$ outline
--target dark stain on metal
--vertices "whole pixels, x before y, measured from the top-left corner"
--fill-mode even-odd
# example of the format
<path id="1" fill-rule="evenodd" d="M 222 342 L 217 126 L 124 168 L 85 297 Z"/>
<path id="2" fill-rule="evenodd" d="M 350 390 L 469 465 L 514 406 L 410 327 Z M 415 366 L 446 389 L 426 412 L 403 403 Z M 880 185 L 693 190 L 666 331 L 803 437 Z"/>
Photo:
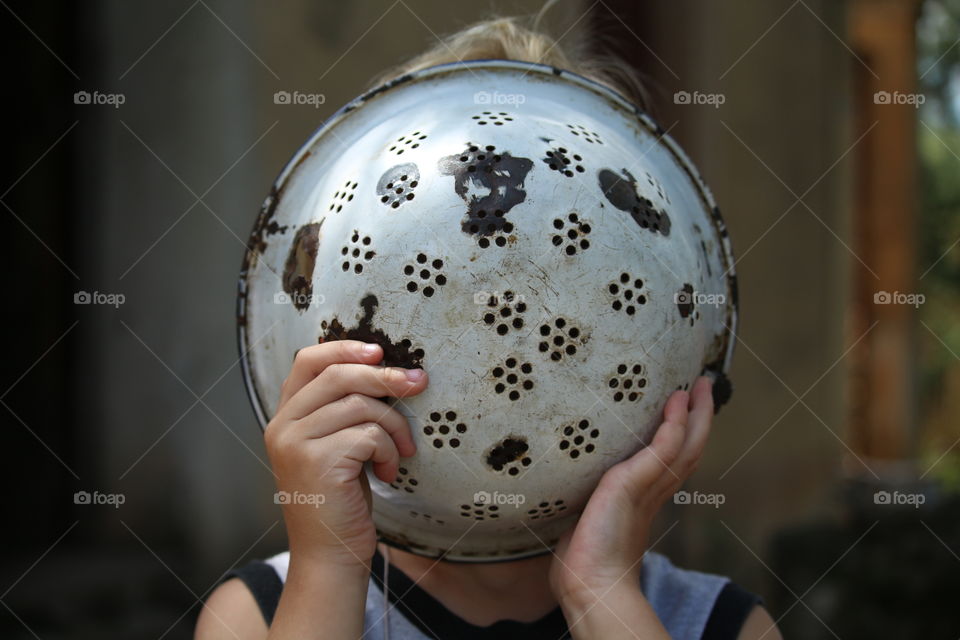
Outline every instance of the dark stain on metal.
<path id="1" fill-rule="evenodd" d="M 533 161 L 523 157 L 514 157 L 508 152 L 497 152 L 493 144 L 482 147 L 469 143 L 467 149 L 460 153 L 441 158 L 438 163 L 440 174 L 453 176 L 455 192 L 467 203 L 467 214 L 461 225 L 463 233 L 486 236 L 502 230 L 511 231 L 513 226 L 504 218 L 513 207 L 525 200 L 524 182 L 533 165 Z M 473 189 L 485 189 L 487 194 L 480 196 L 469 192 Z"/>
<path id="2" fill-rule="evenodd" d="M 713 379 L 712 390 L 712 394 L 714 406 L 714 414 L 718 413 L 721 407 L 729 402 L 732 396 L 733 390 L 732 382 L 722 370 L 723 366 L 722 355 L 714 362 L 705 365 L 702 375 L 710 375 Z"/>
<path id="3" fill-rule="evenodd" d="M 694 307 L 694 303 L 693 296 L 694 290 L 692 285 L 686 282 L 681 289 L 677 293 L 677 297 L 676 304 L 679 312 L 682 318 L 687 318 L 693 313 Z"/>
<path id="4" fill-rule="evenodd" d="M 598 179 L 600 187 L 608 201 L 617 208 L 630 213 L 634 220 L 643 228 L 655 233 L 659 233 L 665 236 L 669 236 L 671 225 L 669 214 L 665 211 L 656 209 L 650 200 L 640 196 L 637 190 L 637 181 L 627 169 L 622 169 L 623 176 L 609 169 L 603 169 L 598 172 Z"/>
<path id="5" fill-rule="evenodd" d="M 732 305 L 734 309 L 738 309 L 738 298 L 739 294 L 738 289 L 738 280 L 736 274 L 728 274 L 728 284 L 730 291 Z"/>
<path id="6" fill-rule="evenodd" d="M 404 83 L 408 82 L 413 78 L 412 74 L 407 74 L 389 81 L 365 93 L 356 100 L 357 103 L 361 103 L 369 100 L 377 95 Z"/>
<path id="7" fill-rule="evenodd" d="M 318 343 L 324 343 L 330 341 L 348 339 L 377 343 L 382 347 L 384 354 L 383 365 L 409 368 L 417 368 L 422 367 L 423 353 L 422 349 L 411 349 L 411 343 L 408 339 L 395 341 L 381 329 L 375 328 L 372 323 L 379 303 L 377 297 L 372 294 L 367 294 L 359 303 L 364 313 L 355 326 L 347 328 L 336 318 L 320 325 L 326 332 L 319 338 Z"/>
<path id="8" fill-rule="evenodd" d="M 282 279 L 283 290 L 286 292 L 295 308 L 302 312 L 309 307 L 312 295 L 312 283 L 319 243 L 320 231 L 323 222 L 307 224 L 301 227 L 295 235 L 287 258 Z"/>
<path id="9" fill-rule="evenodd" d="M 518 460 L 524 456 L 528 450 L 529 446 L 525 438 L 518 436 L 509 436 L 491 449 L 487 455 L 486 462 L 494 471 L 501 471 L 509 463 Z"/>

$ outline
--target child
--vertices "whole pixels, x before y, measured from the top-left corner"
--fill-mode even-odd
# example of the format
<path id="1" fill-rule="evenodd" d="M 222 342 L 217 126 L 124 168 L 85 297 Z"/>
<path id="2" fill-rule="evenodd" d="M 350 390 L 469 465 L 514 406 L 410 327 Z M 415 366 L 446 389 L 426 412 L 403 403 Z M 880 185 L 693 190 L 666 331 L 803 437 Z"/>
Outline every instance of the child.
<path id="1" fill-rule="evenodd" d="M 432 559 L 379 544 L 370 511 L 370 489 L 362 469 L 368 461 L 379 480 L 393 482 L 402 459 L 417 451 L 406 417 L 377 397 L 409 397 L 423 392 L 429 384 L 424 370 L 381 366 L 383 348 L 355 340 L 338 340 L 300 349 L 281 390 L 278 408 L 265 431 L 266 447 L 281 491 L 326 496 L 321 509 L 312 504 L 284 504 L 290 551 L 239 569 L 213 592 L 200 615 L 195 636 L 200 640 L 227 638 L 403 638 L 564 638 L 781 638 L 775 624 L 754 596 L 722 577 L 677 569 L 663 556 L 647 551 L 649 527 L 658 509 L 696 468 L 710 430 L 713 408 L 710 378 L 700 377 L 690 391 L 674 391 L 665 406 L 664 420 L 649 446 L 606 471 L 577 523 L 551 553 L 520 560 L 488 564 L 455 563 Z M 555 42 L 506 18 L 482 23 L 453 36 L 391 76 L 447 62 L 470 59 L 513 59 L 549 64 L 593 78 L 639 100 L 643 93 L 624 65 L 582 55 L 567 55 Z"/>

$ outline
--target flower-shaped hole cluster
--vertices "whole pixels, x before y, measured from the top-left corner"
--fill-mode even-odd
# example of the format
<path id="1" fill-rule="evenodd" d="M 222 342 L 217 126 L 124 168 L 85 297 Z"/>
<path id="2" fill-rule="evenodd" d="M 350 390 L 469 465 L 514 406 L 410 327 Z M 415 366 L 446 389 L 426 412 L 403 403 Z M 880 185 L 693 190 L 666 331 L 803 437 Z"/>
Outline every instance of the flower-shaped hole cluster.
<path id="1" fill-rule="evenodd" d="M 576 425 L 570 424 L 563 426 L 561 430 L 562 438 L 559 443 L 559 449 L 566 452 L 572 460 L 580 457 L 581 453 L 589 454 L 595 451 L 595 444 L 591 441 L 596 439 L 599 435 L 599 429 L 591 427 L 589 420 L 584 418 L 578 421 Z"/>
<path id="2" fill-rule="evenodd" d="M 552 224 L 556 231 L 551 238 L 553 246 L 562 247 L 566 255 L 574 255 L 580 250 L 586 250 L 591 245 L 586 237 L 591 231 L 591 226 L 587 223 L 580 220 L 577 213 L 572 212 L 567 215 L 566 220 L 562 218 L 555 218 Z"/>
<path id="3" fill-rule="evenodd" d="M 603 143 L 598 133 L 594 131 L 590 131 L 586 127 L 579 125 L 568 124 L 566 125 L 572 135 L 580 137 L 586 142 L 592 144 L 596 143 L 602 145 Z"/>
<path id="4" fill-rule="evenodd" d="M 622 362 L 617 368 L 616 373 L 609 378 L 608 385 L 613 392 L 613 401 L 619 402 L 625 399 L 632 402 L 639 400 L 643 397 L 642 389 L 646 387 L 647 381 L 644 375 L 644 368 L 642 364 L 636 363 L 631 366 Z"/>
<path id="5" fill-rule="evenodd" d="M 333 194 L 332 201 L 329 207 L 328 211 L 340 212 L 346 202 L 352 201 L 354 197 L 354 192 L 358 186 L 357 182 L 348 180 L 341 189 L 338 190 Z"/>
<path id="6" fill-rule="evenodd" d="M 427 134 L 423 134 L 419 131 L 415 131 L 415 132 L 401 136 L 395 142 L 388 150 L 398 155 L 402 154 L 407 150 L 419 148 L 421 141 L 427 138 Z"/>
<path id="7" fill-rule="evenodd" d="M 521 391 L 530 391 L 534 386 L 534 381 L 525 376 L 532 373 L 532 363 L 526 362 L 519 364 L 516 358 L 511 356 L 505 360 L 503 366 L 496 366 L 491 370 L 491 374 L 497 381 L 494 386 L 494 390 L 498 395 L 506 392 L 510 400 L 515 401 L 521 397 Z"/>
<path id="8" fill-rule="evenodd" d="M 617 281 L 611 282 L 608 286 L 608 291 L 613 298 L 610 306 L 616 311 L 623 311 L 629 315 L 634 315 L 637 310 L 637 306 L 646 304 L 647 298 L 643 291 L 643 281 L 638 278 L 634 279 L 629 273 L 623 272 Z"/>
<path id="9" fill-rule="evenodd" d="M 514 121 L 508 112 L 501 112 L 484 111 L 480 114 L 472 116 L 472 119 L 479 125 L 493 124 L 494 125 L 501 126 L 506 122 Z"/>
<path id="10" fill-rule="evenodd" d="M 495 327 L 496 332 L 502 336 L 507 335 L 511 329 L 520 330 L 524 325 L 523 315 L 526 310 L 526 302 L 518 301 L 512 291 L 506 291 L 502 296 L 490 295 L 486 304 L 487 308 L 483 314 L 483 322 L 490 327 Z"/>
<path id="11" fill-rule="evenodd" d="M 582 330 L 567 319 L 561 316 L 556 318 L 550 323 L 545 323 L 540 326 L 539 331 L 541 338 L 538 348 L 540 352 L 549 353 L 551 360 L 560 361 L 565 356 L 571 356 L 577 353 L 578 346 L 582 346 Z"/>
<path id="12" fill-rule="evenodd" d="M 574 177 L 574 171 L 581 173 L 585 171 L 584 167 L 580 164 L 582 157 L 578 154 L 571 154 L 565 147 L 558 147 L 546 151 L 546 157 L 542 160 L 552 170 L 558 171 L 567 177 Z"/>
<path id="13" fill-rule="evenodd" d="M 498 519 L 500 516 L 499 512 L 500 508 L 497 504 L 488 504 L 481 502 L 476 502 L 471 505 L 465 504 L 460 505 L 460 515 L 465 518 L 481 521 L 488 519 Z"/>
<path id="14" fill-rule="evenodd" d="M 429 421 L 422 428 L 423 434 L 429 438 L 433 447 L 440 449 L 446 444 L 452 448 L 458 448 L 461 443 L 461 438 L 469 429 L 464 422 L 458 421 L 457 412 L 448 409 L 444 411 L 432 411 L 428 417 Z"/>
<path id="15" fill-rule="evenodd" d="M 414 493 L 418 482 L 416 479 L 409 475 L 409 471 L 404 467 L 399 467 L 396 479 L 390 483 L 390 486 L 395 489 L 402 490 L 408 493 Z"/>
<path id="16" fill-rule="evenodd" d="M 530 519 L 533 520 L 555 516 L 567 509 L 562 499 L 557 499 L 552 504 L 547 501 L 540 502 L 537 507 L 528 509 L 527 513 Z"/>
<path id="17" fill-rule="evenodd" d="M 417 511 L 412 510 L 408 512 L 412 518 L 421 518 L 431 523 L 440 525 L 444 525 L 445 521 L 439 518 L 435 518 L 430 514 L 417 512 Z"/>
<path id="18" fill-rule="evenodd" d="M 415 262 L 406 264 L 403 268 L 404 275 L 410 278 L 406 284 L 406 290 L 412 293 L 419 291 L 426 297 L 432 297 L 436 292 L 436 288 L 445 285 L 447 281 L 446 275 L 442 271 L 444 265 L 443 260 L 439 258 L 429 259 L 427 255 L 421 252 L 416 255 Z"/>
<path id="19" fill-rule="evenodd" d="M 376 254 L 371 247 L 372 240 L 370 236 L 361 236 L 357 230 L 354 230 L 349 243 L 341 248 L 341 253 L 343 260 L 341 267 L 344 272 L 352 270 L 357 274 L 362 273 L 364 264 L 369 263 Z"/>

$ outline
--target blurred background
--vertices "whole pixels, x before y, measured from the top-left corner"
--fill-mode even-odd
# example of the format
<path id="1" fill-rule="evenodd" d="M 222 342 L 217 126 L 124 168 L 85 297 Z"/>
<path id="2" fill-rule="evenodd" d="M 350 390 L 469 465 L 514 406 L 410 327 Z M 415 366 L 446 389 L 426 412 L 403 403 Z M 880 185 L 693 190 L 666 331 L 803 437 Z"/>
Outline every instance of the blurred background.
<path id="1" fill-rule="evenodd" d="M 285 535 L 260 432 L 242 387 L 235 334 L 235 280 L 258 207 L 284 162 L 319 124 L 385 68 L 436 43 L 438 37 L 489 15 L 535 15 L 541 1 L 455 3 L 428 0 L 115 2 L 1 3 L 8 114 L 0 186 L 6 250 L 9 328 L 2 385 L 4 503 L 0 571 L 0 636 L 7 638 L 190 638 L 201 601 L 230 567 L 285 549 Z M 761 595 L 787 638 L 958 638 L 960 628 L 960 322 L 960 0 L 561 0 L 544 21 L 561 43 L 587 37 L 597 49 L 617 52 L 642 73 L 653 96 L 654 116 L 698 165 L 724 211 L 738 260 L 742 320 L 732 375 L 736 393 L 718 417 L 705 460 L 686 490 L 723 496 L 722 506 L 669 504 L 659 519 L 656 548 L 682 566 L 726 575 Z M 323 96 L 312 104 L 277 104 L 278 90 Z"/>

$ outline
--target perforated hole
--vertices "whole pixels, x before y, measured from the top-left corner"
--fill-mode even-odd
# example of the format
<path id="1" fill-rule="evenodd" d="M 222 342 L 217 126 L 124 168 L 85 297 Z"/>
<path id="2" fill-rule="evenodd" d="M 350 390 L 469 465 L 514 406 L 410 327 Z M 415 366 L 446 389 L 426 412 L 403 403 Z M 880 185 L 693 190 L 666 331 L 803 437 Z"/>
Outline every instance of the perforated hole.
<path id="1" fill-rule="evenodd" d="M 599 435 L 599 429 L 592 427 L 588 419 L 584 418 L 576 422 L 563 425 L 560 429 L 561 439 L 558 445 L 559 449 L 564 452 L 572 459 L 579 459 L 582 455 L 593 453 L 596 449 L 594 441 Z"/>
<path id="2" fill-rule="evenodd" d="M 668 204 L 671 204 L 668 192 L 663 187 L 661 183 L 653 176 L 649 172 L 645 172 L 645 176 L 649 185 L 655 189 L 658 196 Z"/>
<path id="3" fill-rule="evenodd" d="M 538 333 L 540 337 L 538 348 L 541 353 L 548 354 L 551 360 L 559 361 L 566 357 L 574 356 L 583 344 L 585 339 L 581 328 L 562 315 L 540 325 Z"/>
<path id="4" fill-rule="evenodd" d="M 566 124 L 567 127 L 573 135 L 581 138 L 586 142 L 592 144 L 596 143 L 602 145 L 603 143 L 598 133 L 594 131 L 590 131 L 581 125 Z"/>
<path id="5" fill-rule="evenodd" d="M 608 386 L 612 393 L 612 399 L 616 402 L 627 401 L 634 402 L 640 400 L 643 396 L 647 381 L 645 377 L 645 367 L 640 363 L 620 363 L 613 375 L 608 378 Z"/>
<path id="6" fill-rule="evenodd" d="M 468 424 L 459 418 L 457 413 L 451 409 L 447 408 L 431 411 L 428 415 L 422 430 L 423 434 L 433 447 L 439 449 L 448 446 L 455 449 L 461 446 L 463 439 L 468 431 Z"/>
<path id="7" fill-rule="evenodd" d="M 518 476 L 522 469 L 532 464 L 532 459 L 529 454 L 529 445 L 523 437 L 517 436 L 509 436 L 490 448 L 486 454 L 486 463 L 493 471 L 505 473 L 510 476 Z"/>
<path id="8" fill-rule="evenodd" d="M 420 131 L 400 136 L 387 150 L 397 155 L 401 155 L 406 151 L 418 148 L 423 140 L 429 137 Z"/>
<path id="9" fill-rule="evenodd" d="M 345 204 L 353 200 L 354 196 L 354 192 L 358 186 L 357 182 L 348 180 L 341 189 L 337 190 L 333 195 L 331 205 L 330 203 L 328 211 L 340 212 Z"/>
<path id="10" fill-rule="evenodd" d="M 592 231 L 590 224 L 582 220 L 576 212 L 571 212 L 565 216 L 554 218 L 552 225 L 556 231 L 551 237 L 552 244 L 557 247 L 567 255 L 573 256 L 579 251 L 587 250 L 591 244 L 586 236 Z"/>
<path id="11" fill-rule="evenodd" d="M 505 336 L 511 331 L 519 330 L 524 327 L 524 315 L 528 305 L 511 291 L 506 291 L 501 295 L 489 295 L 486 305 L 482 312 L 482 319 L 485 325 L 495 330 L 498 335 Z"/>
<path id="12" fill-rule="evenodd" d="M 397 165 L 384 172 L 377 184 L 377 192 L 380 202 L 386 206 L 396 209 L 406 202 L 415 199 L 415 188 L 419 185 L 420 175 L 417 166 L 413 162 Z"/>
<path id="13" fill-rule="evenodd" d="M 494 391 L 498 394 L 506 394 L 512 402 L 518 400 L 524 393 L 533 389 L 535 382 L 528 376 L 532 373 L 533 365 L 528 362 L 520 363 L 516 357 L 510 356 L 504 360 L 502 365 L 494 367 L 490 373 L 494 382 Z"/>
<path id="14" fill-rule="evenodd" d="M 403 273 L 408 279 L 405 286 L 406 290 L 412 293 L 419 291 L 426 297 L 433 297 L 447 282 L 447 278 L 444 272 L 444 261 L 438 257 L 431 258 L 421 251 L 416 256 L 413 262 L 408 263 L 402 268 Z"/>
<path id="15" fill-rule="evenodd" d="M 426 520 L 427 522 L 438 525 L 445 525 L 445 521 L 443 519 L 435 518 L 430 514 L 416 512 L 418 511 L 410 510 L 409 515 L 414 518 Z"/>
<path id="16" fill-rule="evenodd" d="M 562 499 L 557 499 L 552 502 L 546 501 L 542 501 L 535 507 L 528 509 L 527 512 L 529 519 L 533 520 L 549 518 L 557 515 L 561 512 L 567 509 Z"/>
<path id="17" fill-rule="evenodd" d="M 410 475 L 408 469 L 404 467 L 400 467 L 396 479 L 390 485 L 393 489 L 401 490 L 407 493 L 415 493 L 417 485 L 419 484 L 418 480 Z"/>
<path id="18" fill-rule="evenodd" d="M 479 125 L 485 125 L 490 124 L 498 126 L 502 126 L 506 122 L 514 121 L 508 112 L 499 112 L 485 111 L 480 114 L 472 116 L 472 119 Z"/>
<path id="19" fill-rule="evenodd" d="M 492 246 L 503 247 L 507 245 L 510 240 L 509 234 L 513 232 L 514 226 L 511 222 L 502 220 L 503 211 L 499 209 L 490 212 L 481 209 L 477 212 L 474 222 L 470 223 L 468 231 L 477 235 L 477 243 L 480 248 L 487 248 Z"/>
<path id="20" fill-rule="evenodd" d="M 357 274 L 362 274 L 365 264 L 369 264 L 376 254 L 372 247 L 372 240 L 370 236 L 362 236 L 356 228 L 352 234 L 348 243 L 341 248 L 341 267 L 342 271 L 346 272 L 350 271 Z"/>
<path id="21" fill-rule="evenodd" d="M 412 363 L 415 364 L 420 365 L 425 355 L 424 349 L 419 347 L 413 349 L 413 344 L 409 338 L 404 338 L 398 343 L 400 347 L 408 352 L 412 358 Z"/>
<path id="22" fill-rule="evenodd" d="M 607 284 L 607 292 L 612 297 L 611 307 L 616 311 L 622 311 L 628 315 L 635 315 L 641 305 L 645 305 L 647 301 L 647 293 L 642 279 L 634 277 L 625 272 L 620 274 L 619 278 Z"/>
<path id="23" fill-rule="evenodd" d="M 541 160 L 552 170 L 558 171 L 567 177 L 573 177 L 576 173 L 583 173 L 585 170 L 581 163 L 583 159 L 579 154 L 569 152 L 565 147 L 557 147 L 546 151 L 546 156 Z"/>

